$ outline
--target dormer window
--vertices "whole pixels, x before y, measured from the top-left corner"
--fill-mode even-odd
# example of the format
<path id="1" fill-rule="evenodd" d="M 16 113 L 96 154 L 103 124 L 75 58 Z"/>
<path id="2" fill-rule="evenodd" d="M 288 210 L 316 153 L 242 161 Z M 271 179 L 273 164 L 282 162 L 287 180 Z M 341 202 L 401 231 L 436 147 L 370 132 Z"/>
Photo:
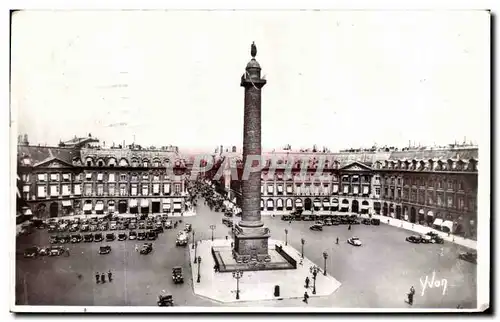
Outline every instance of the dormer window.
<path id="1" fill-rule="evenodd" d="M 31 164 L 31 160 L 27 157 L 24 157 L 22 160 L 22 164 L 25 165 L 29 165 Z"/>
<path id="2" fill-rule="evenodd" d="M 108 166 L 111 167 L 115 167 L 116 165 L 116 159 L 112 158 L 111 157 L 108 161 Z"/>

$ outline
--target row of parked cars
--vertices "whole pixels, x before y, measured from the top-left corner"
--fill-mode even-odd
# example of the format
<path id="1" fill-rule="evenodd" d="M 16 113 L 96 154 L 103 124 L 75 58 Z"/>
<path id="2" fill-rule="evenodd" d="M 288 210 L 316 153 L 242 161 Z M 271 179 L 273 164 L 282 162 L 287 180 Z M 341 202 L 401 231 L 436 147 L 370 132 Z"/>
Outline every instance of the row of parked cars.
<path id="1" fill-rule="evenodd" d="M 100 242 L 104 241 L 109 242 L 117 240 L 122 241 L 129 239 L 130 240 L 157 240 L 158 234 L 163 232 L 163 229 L 156 229 L 145 231 L 139 231 L 121 232 L 117 234 L 113 233 L 95 233 L 77 234 L 51 235 L 49 238 L 49 244 L 65 244 L 69 243 L 92 242 Z"/>
<path id="2" fill-rule="evenodd" d="M 95 232 L 100 231 L 117 230 L 154 229 L 160 228 L 171 229 L 174 225 L 171 220 L 166 219 L 166 217 L 160 218 L 153 220 L 138 221 L 134 218 L 130 219 L 125 217 L 123 220 L 115 220 L 107 221 L 103 219 L 93 220 L 85 220 L 81 221 L 77 220 L 57 222 L 52 222 L 47 225 L 49 233 L 58 232 Z"/>
<path id="3" fill-rule="evenodd" d="M 323 219 L 325 220 L 317 220 L 314 225 L 310 226 L 310 229 L 314 231 L 323 231 L 323 226 L 342 225 L 340 224 L 351 225 L 357 225 L 361 224 L 368 225 L 380 225 L 380 220 L 375 218 L 358 220 L 357 218 L 351 217 L 338 216 L 338 217 Z"/>
<path id="4" fill-rule="evenodd" d="M 406 241 L 413 243 L 417 243 L 430 244 L 428 243 L 437 244 L 442 244 L 444 243 L 444 239 L 437 234 L 433 232 L 429 232 L 423 235 L 413 235 L 406 238 Z"/>
<path id="5" fill-rule="evenodd" d="M 34 258 L 38 256 L 58 256 L 62 255 L 65 251 L 65 249 L 61 246 L 53 246 L 45 247 L 33 246 L 26 249 L 25 248 L 24 254 L 23 254 L 25 258 Z"/>

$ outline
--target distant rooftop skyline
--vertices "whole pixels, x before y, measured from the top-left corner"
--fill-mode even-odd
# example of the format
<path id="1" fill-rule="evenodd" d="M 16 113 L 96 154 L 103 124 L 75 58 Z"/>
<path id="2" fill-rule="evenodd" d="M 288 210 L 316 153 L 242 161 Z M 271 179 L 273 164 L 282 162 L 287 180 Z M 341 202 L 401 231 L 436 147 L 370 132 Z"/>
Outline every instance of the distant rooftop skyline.
<path id="1" fill-rule="evenodd" d="M 90 133 L 108 145 L 134 142 L 144 146 L 177 145 L 181 151 L 195 150 L 210 151 L 220 145 L 241 149 L 243 126 L 243 89 L 239 85 L 239 79 L 250 57 L 250 45 L 254 40 L 258 49 L 257 59 L 268 82 L 262 93 L 262 141 L 264 150 L 278 149 L 289 143 L 294 150 L 325 146 L 332 150 L 377 146 L 407 147 L 410 141 L 424 146 L 449 144 L 466 140 L 478 143 L 489 108 L 489 20 L 487 12 L 477 11 L 432 12 L 308 11 L 259 12 L 209 11 L 155 11 L 49 12 L 17 12 L 13 19 L 12 42 L 12 106 L 19 133 L 27 133 L 31 144 L 56 145 L 79 134 Z"/>

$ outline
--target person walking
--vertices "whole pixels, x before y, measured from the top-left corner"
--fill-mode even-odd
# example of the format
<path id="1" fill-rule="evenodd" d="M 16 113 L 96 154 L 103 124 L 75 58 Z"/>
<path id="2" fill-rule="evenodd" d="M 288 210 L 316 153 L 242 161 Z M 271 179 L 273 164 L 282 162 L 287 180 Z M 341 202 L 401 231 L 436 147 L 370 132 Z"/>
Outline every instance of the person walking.
<path id="1" fill-rule="evenodd" d="M 349 224 L 348 229 L 349 230 L 351 230 L 351 224 Z"/>
<path id="2" fill-rule="evenodd" d="M 410 291 L 408 294 L 408 302 L 411 306 L 413 303 L 413 299 L 415 292 L 415 290 L 413 286 L 411 286 Z"/>
<path id="3" fill-rule="evenodd" d="M 101 275 L 101 283 L 105 284 L 104 283 L 106 282 L 105 278 L 105 274 L 103 272 Z"/>
<path id="4" fill-rule="evenodd" d="M 109 282 L 112 282 L 112 273 L 110 269 L 108 272 L 108 274 L 107 272 Z"/>
<path id="5" fill-rule="evenodd" d="M 304 294 L 303 302 L 307 304 L 308 304 L 308 300 L 309 296 L 307 292 L 307 290 Z"/>
<path id="6" fill-rule="evenodd" d="M 96 280 L 96 284 L 99 284 L 100 275 L 99 272 L 96 272 L 95 275 Z"/>
<path id="7" fill-rule="evenodd" d="M 135 244 L 135 251 L 138 252 L 138 246 L 139 245 Z"/>
<path id="8" fill-rule="evenodd" d="M 336 241 L 337 246 L 339 243 L 339 238 L 337 236 Z"/>
<path id="9" fill-rule="evenodd" d="M 305 288 L 309 288 L 309 285 L 310 281 L 309 277 L 306 277 L 305 282 Z"/>

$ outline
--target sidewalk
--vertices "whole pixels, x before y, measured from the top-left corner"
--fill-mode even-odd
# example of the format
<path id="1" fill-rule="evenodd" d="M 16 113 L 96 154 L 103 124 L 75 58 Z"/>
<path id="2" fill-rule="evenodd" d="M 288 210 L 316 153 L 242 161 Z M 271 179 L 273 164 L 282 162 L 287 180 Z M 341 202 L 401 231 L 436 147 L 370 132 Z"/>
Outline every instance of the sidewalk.
<path id="1" fill-rule="evenodd" d="M 477 241 L 457 236 L 452 235 L 448 236 L 448 234 L 444 232 L 428 227 L 420 225 L 397 219 L 390 217 L 379 215 L 372 215 L 372 218 L 380 219 L 381 223 L 388 224 L 389 219 L 389 225 L 396 227 L 401 228 L 421 234 L 425 234 L 432 231 L 437 234 L 445 240 L 462 246 L 477 250 Z"/>

